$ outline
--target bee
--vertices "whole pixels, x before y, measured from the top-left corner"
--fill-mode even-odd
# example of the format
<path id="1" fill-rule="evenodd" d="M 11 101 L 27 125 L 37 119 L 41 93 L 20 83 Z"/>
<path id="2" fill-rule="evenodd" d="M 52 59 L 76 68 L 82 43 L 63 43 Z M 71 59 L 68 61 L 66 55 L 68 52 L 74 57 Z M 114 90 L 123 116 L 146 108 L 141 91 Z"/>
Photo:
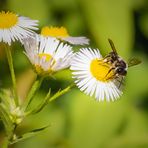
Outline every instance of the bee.
<path id="1" fill-rule="evenodd" d="M 118 54 L 114 44 L 112 40 L 110 39 L 108 39 L 110 45 L 112 50 L 107 56 L 105 56 L 103 60 L 111 65 L 111 67 L 108 72 L 107 75 L 112 71 L 114 71 L 114 75 L 113 78 L 121 78 L 120 84 L 120 86 L 124 77 L 125 75 L 126 77 L 128 67 L 134 66 L 140 64 L 141 62 L 141 61 L 135 58 L 132 58 L 127 61 L 129 62 L 127 62 L 121 58 Z"/>

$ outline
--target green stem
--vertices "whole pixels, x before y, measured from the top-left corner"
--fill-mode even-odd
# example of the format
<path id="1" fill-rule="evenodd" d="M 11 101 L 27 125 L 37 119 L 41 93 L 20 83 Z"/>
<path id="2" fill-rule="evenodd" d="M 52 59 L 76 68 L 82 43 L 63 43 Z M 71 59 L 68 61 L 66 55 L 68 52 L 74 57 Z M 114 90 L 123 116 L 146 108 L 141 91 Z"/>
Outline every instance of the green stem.
<path id="1" fill-rule="evenodd" d="M 23 107 L 25 112 L 25 109 L 26 111 L 28 107 L 30 103 L 31 103 L 36 92 L 39 88 L 40 87 L 42 82 L 44 78 L 45 77 L 38 77 L 34 83 L 31 89 L 28 94 Z"/>
<path id="2" fill-rule="evenodd" d="M 41 103 L 42 104 L 40 104 L 36 107 L 34 109 L 30 110 L 28 112 L 27 111 L 25 115 L 28 116 L 28 115 L 37 113 L 41 111 L 48 102 L 48 101 L 50 97 L 51 90 L 50 88 L 47 94 Z"/>
<path id="3" fill-rule="evenodd" d="M 5 44 L 5 49 L 7 57 L 8 62 L 11 75 L 12 82 L 13 86 L 13 89 L 14 99 L 16 106 L 19 106 L 19 102 L 17 93 L 16 80 L 14 70 L 13 63 L 13 59 L 12 58 L 10 46 L 6 45 Z"/>
<path id="4" fill-rule="evenodd" d="M 62 90 L 58 92 L 49 99 L 49 103 L 50 102 L 54 100 L 68 92 L 76 85 L 72 84 L 71 85 Z"/>
<path id="5" fill-rule="evenodd" d="M 47 104 L 61 96 L 70 91 L 72 87 L 74 87 L 73 83 L 72 85 L 69 86 L 64 89 L 59 91 L 51 97 L 50 96 L 51 91 L 50 88 L 46 96 L 41 103 L 42 104 L 40 104 L 34 109 L 28 111 L 28 113 L 27 111 L 25 115 L 27 116 L 33 114 L 40 112 Z"/>

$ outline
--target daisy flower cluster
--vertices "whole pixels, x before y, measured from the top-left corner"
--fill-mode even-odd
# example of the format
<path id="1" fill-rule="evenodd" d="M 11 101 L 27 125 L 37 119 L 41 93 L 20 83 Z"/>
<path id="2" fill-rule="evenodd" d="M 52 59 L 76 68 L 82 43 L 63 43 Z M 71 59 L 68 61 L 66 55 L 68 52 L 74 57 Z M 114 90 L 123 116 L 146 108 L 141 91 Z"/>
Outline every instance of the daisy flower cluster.
<path id="1" fill-rule="evenodd" d="M 72 72 L 72 77 L 74 80 L 74 82 L 79 89 L 87 95 L 95 97 L 96 100 L 101 101 L 114 101 L 118 99 L 122 94 L 121 86 L 122 84 L 122 80 L 126 74 L 128 65 L 124 62 L 122 58 L 118 56 L 114 49 L 115 49 L 113 43 L 109 41 L 113 51 L 108 54 L 107 56 L 103 57 L 98 49 L 87 48 L 82 46 L 89 45 L 89 39 L 84 36 L 76 37 L 71 36 L 68 31 L 65 27 L 54 27 L 46 26 L 42 27 L 40 33 L 38 34 L 34 31 L 38 30 L 38 20 L 33 20 L 27 17 L 21 16 L 13 12 L 7 11 L 9 12 L 2 11 L 0 14 L 0 43 L 4 44 L 4 46 L 8 62 L 11 77 L 12 81 L 12 91 L 4 92 L 6 91 L 0 92 L 0 110 L 1 118 L 4 124 L 6 131 L 6 142 L 3 147 L 7 147 L 11 144 L 20 141 L 23 136 L 16 136 L 15 130 L 19 124 L 23 121 L 26 116 L 40 112 L 48 103 L 71 90 L 74 85 L 70 85 L 64 89 L 59 91 L 51 96 L 51 92 L 50 88 L 45 97 L 37 106 L 30 106 L 45 77 L 49 77 L 61 70 L 69 68 Z M 26 95 L 23 102 L 20 102 L 20 98 L 18 95 L 15 74 L 13 64 L 13 60 L 11 50 L 11 46 L 14 41 L 19 41 L 23 45 L 24 49 L 24 53 L 32 66 L 33 69 L 36 74 L 36 78 L 30 89 Z M 73 46 L 79 45 L 81 47 L 78 52 L 74 52 Z M 42 130 L 45 128 L 40 128 L 32 131 L 37 132 Z"/>
<path id="2" fill-rule="evenodd" d="M 69 67 L 72 71 L 73 78 L 75 79 L 75 83 L 81 91 L 88 95 L 93 96 L 100 101 L 108 100 L 106 101 L 113 101 L 120 97 L 122 93 L 118 86 L 118 82 L 113 75 L 115 74 L 113 70 L 110 70 L 112 65 L 108 62 L 104 62 L 104 59 L 100 53 L 101 52 L 97 49 L 86 48 L 82 48 L 77 52 L 75 54 L 72 48 L 72 45 L 89 45 L 89 39 L 83 36 L 79 37 L 74 37 L 69 34 L 66 28 L 62 27 L 52 27 L 46 26 L 42 28 L 40 34 L 37 34 L 33 31 L 37 30 L 38 22 L 37 20 L 32 20 L 28 17 L 20 16 L 12 12 L 6 12 L 2 11 L 0 14 L 0 42 L 4 42 L 10 46 L 14 41 L 20 41 L 24 46 L 25 51 L 24 52 L 27 57 L 32 65 L 37 75 L 44 76 L 49 76 L 58 71 Z"/>

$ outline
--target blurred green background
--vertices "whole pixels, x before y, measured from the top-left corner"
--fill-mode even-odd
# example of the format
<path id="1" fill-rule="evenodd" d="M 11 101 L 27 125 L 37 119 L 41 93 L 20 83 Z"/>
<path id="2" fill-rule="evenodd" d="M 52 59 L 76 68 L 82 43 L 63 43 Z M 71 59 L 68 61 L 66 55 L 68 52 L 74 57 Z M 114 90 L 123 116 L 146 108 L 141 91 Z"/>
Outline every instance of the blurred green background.
<path id="1" fill-rule="evenodd" d="M 0 0 L 0 10 L 9 10 L 28 17 L 39 20 L 39 24 L 40 28 L 45 25 L 64 26 L 68 29 L 70 35 L 75 36 L 86 36 L 91 39 L 90 46 L 95 48 L 98 47 L 103 55 L 107 54 L 111 50 L 107 39 L 111 38 L 114 42 L 119 54 L 126 60 L 131 57 L 137 57 L 142 60 L 142 64 L 129 69 L 128 72 L 125 83 L 123 96 L 118 101 L 109 103 L 103 102 L 98 102 L 82 93 L 76 88 L 71 91 L 50 104 L 41 112 L 37 115 L 27 117 L 18 129 L 18 134 L 23 133 L 35 128 L 50 124 L 52 125 L 40 134 L 13 145 L 12 148 L 30 148 L 34 147 L 39 148 L 148 148 L 148 48 L 148 4 L 147 0 Z M 25 97 L 34 79 L 34 74 L 28 61 L 23 52 L 23 48 L 19 43 L 15 43 L 13 46 L 14 65 L 17 77 L 18 91 L 22 99 Z M 33 105 L 36 105 L 45 96 L 50 86 L 52 89 L 52 93 L 57 92 L 60 88 L 64 88 L 74 81 L 71 78 L 71 74 L 69 70 L 65 70 L 56 74 L 54 79 L 50 78 L 44 81 L 40 90 L 37 94 Z M 0 47 L 0 87 L 9 88 L 11 83 L 7 61 L 2 47 Z M 2 123 L 0 121 L 0 143 L 2 142 L 4 131 Z"/>

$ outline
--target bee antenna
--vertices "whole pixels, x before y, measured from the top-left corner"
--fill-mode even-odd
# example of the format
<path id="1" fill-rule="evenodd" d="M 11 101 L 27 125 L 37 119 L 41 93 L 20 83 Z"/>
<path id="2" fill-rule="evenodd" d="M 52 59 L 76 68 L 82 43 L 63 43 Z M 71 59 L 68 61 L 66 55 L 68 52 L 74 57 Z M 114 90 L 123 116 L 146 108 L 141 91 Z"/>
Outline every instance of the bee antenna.
<path id="1" fill-rule="evenodd" d="M 112 40 L 110 39 L 108 39 L 108 40 L 113 51 L 113 52 L 117 53 L 115 46 Z"/>

